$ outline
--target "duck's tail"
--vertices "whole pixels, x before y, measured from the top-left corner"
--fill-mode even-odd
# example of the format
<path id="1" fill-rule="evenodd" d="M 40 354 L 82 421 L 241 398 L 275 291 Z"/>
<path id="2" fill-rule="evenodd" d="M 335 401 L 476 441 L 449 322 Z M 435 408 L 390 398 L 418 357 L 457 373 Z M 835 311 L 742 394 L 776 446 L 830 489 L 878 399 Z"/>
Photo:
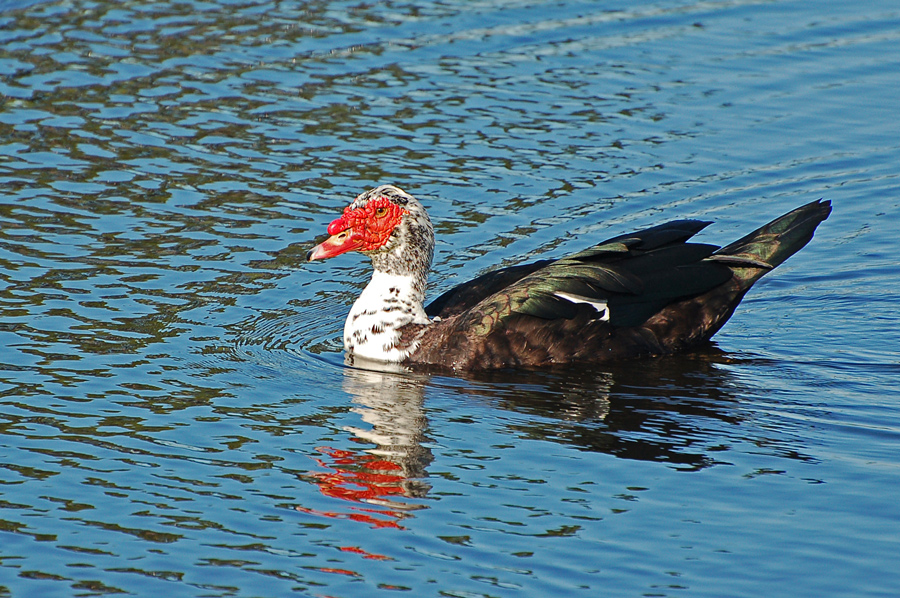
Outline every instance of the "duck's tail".
<path id="1" fill-rule="evenodd" d="M 801 249 L 811 240 L 816 229 L 831 213 L 831 201 L 817 200 L 796 209 L 778 218 L 740 239 L 716 251 L 710 259 L 729 265 L 732 269 L 743 290 L 746 290 L 769 270 L 775 268 Z"/>
<path id="2" fill-rule="evenodd" d="M 767 272 L 779 265 L 806 245 L 812 237 L 818 225 L 827 218 L 831 210 L 830 202 L 819 200 L 793 210 L 729 245 L 720 249 L 706 259 L 721 263 L 732 270 L 733 276 L 729 281 L 701 295 L 670 305 L 644 324 L 644 328 L 652 332 L 665 352 L 672 352 L 694 346 L 711 338 L 727 321 L 751 286 Z"/>

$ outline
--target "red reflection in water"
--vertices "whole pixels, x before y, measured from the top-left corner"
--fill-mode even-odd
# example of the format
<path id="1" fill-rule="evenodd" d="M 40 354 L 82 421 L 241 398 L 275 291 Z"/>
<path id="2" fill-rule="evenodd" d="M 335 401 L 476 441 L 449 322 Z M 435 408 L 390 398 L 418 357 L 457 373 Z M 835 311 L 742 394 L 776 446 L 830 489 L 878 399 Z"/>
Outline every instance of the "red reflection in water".
<path id="1" fill-rule="evenodd" d="M 367 559 L 382 560 L 392 560 L 392 557 L 387 556 L 369 552 L 359 547 L 351 546 L 343 546 L 338 548 L 344 552 L 349 552 L 363 555 L 363 557 Z"/>
<path id="2" fill-rule="evenodd" d="M 361 575 L 351 570 L 335 568 L 319 568 L 320 571 L 328 573 L 333 573 L 351 576 L 359 576 Z"/>
<path id="3" fill-rule="evenodd" d="M 314 472 L 310 474 L 324 495 L 356 503 L 384 504 L 387 508 L 353 506 L 351 512 L 321 511 L 299 506 L 295 507 L 298 511 L 332 518 L 347 519 L 366 523 L 376 528 L 392 528 L 405 529 L 397 522 L 409 515 L 405 511 L 409 506 L 392 498 L 406 495 L 403 485 L 406 479 L 401 467 L 397 464 L 366 452 L 335 449 L 330 447 L 318 447 L 317 450 L 328 458 L 314 458 L 318 465 L 331 471 L 325 472 Z"/>

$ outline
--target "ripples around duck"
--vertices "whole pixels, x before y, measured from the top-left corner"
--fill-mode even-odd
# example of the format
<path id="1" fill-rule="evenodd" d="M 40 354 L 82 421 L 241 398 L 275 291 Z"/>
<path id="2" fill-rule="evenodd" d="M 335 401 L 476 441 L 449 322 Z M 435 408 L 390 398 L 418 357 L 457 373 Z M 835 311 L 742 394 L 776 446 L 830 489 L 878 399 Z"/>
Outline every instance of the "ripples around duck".
<path id="1" fill-rule="evenodd" d="M 892 2 L 653 2 L 625 6 L 579 2 L 368 3 L 98 2 L 0 2 L 0 595 L 347 596 L 396 594 L 462 596 L 652 595 L 885 596 L 896 592 L 898 391 L 896 250 L 898 137 L 894 131 L 900 18 Z M 833 200 L 836 212 L 806 250 L 755 288 L 709 352 L 595 369 L 462 375 L 367 371 L 344 366 L 339 337 L 346 311 L 368 276 L 367 264 L 351 258 L 317 269 L 301 259 L 335 214 L 360 190 L 390 181 L 423 198 L 439 233 L 432 287 L 435 293 L 490 268 L 582 249 L 585 239 L 678 218 L 715 219 L 714 243 L 818 196 Z"/>

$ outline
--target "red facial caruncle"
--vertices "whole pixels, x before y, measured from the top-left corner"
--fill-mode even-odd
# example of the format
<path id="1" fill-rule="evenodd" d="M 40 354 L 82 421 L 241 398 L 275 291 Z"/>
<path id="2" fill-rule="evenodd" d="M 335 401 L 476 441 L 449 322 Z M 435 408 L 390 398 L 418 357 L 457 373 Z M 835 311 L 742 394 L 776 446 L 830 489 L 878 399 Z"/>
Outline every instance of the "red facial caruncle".
<path id="1" fill-rule="evenodd" d="M 328 227 L 329 239 L 312 249 L 307 256 L 307 260 L 324 259 L 354 250 L 371 251 L 384 247 L 391 234 L 408 210 L 402 208 L 385 197 L 379 197 L 369 201 L 363 206 L 353 209 L 348 206 L 341 217 L 332 221 Z"/>

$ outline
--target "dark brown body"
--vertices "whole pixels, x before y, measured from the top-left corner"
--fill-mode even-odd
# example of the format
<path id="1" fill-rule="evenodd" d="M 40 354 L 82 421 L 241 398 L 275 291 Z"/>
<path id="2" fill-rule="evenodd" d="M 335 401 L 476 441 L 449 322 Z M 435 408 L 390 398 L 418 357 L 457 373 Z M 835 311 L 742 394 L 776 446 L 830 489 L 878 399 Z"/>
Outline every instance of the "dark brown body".
<path id="1" fill-rule="evenodd" d="M 568 258 L 508 268 L 488 274 L 445 293 L 425 309 L 441 320 L 429 325 L 409 325 L 402 335 L 409 341 L 418 340 L 419 347 L 406 362 L 462 370 L 578 363 L 595 363 L 685 351 L 708 341 L 726 322 L 754 282 L 807 244 L 817 227 L 831 212 L 830 203 L 820 201 L 798 208 L 724 248 L 686 242 L 708 222 L 679 221 L 610 240 Z M 553 291 L 576 289 L 579 297 L 609 304 L 606 314 L 591 305 L 562 300 Z"/>

